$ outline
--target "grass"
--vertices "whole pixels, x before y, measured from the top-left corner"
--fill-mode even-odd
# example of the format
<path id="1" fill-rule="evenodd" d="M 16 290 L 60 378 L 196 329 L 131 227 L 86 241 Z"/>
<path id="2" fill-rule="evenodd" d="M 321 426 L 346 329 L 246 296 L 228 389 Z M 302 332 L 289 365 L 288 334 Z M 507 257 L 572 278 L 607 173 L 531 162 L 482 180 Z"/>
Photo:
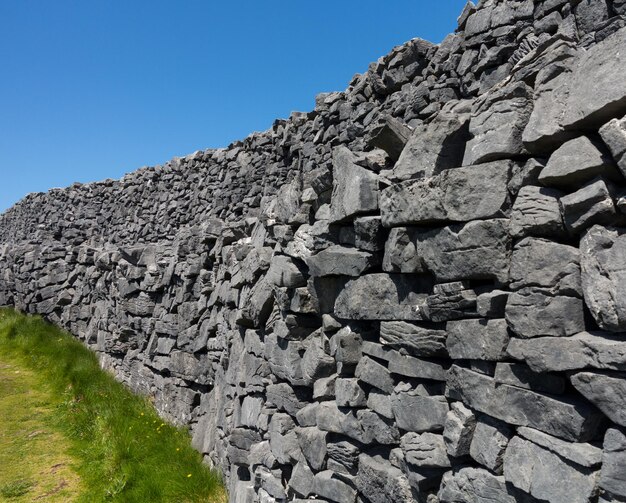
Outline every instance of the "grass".
<path id="1" fill-rule="evenodd" d="M 202 464 L 201 455 L 191 447 L 188 431 L 170 425 L 161 420 L 148 400 L 133 394 L 110 375 L 100 369 L 95 355 L 70 335 L 46 323 L 39 317 L 25 316 L 8 309 L 0 309 L 0 366 L 10 375 L 12 369 L 25 369 L 11 379 L 0 379 L 0 456 L 0 466 L 10 466 L 24 459 L 40 457 L 50 466 L 60 465 L 65 471 L 62 476 L 55 471 L 53 481 L 66 480 L 66 485 L 57 492 L 66 491 L 58 500 L 45 496 L 44 501 L 168 503 L 225 502 L 227 498 L 219 477 Z M 35 494 L 42 484 L 41 466 L 34 462 L 32 470 L 23 470 L 5 476 L 0 469 L 0 501 L 35 501 Z M 49 453 L 30 443 L 20 444 L 25 432 L 36 427 L 21 427 L 19 417 L 42 417 Z M 20 385 L 32 400 L 11 404 L 11 396 L 19 396 Z M 14 431 L 5 428 L 5 419 L 14 424 Z M 55 454 L 64 457 L 59 463 L 52 460 Z"/>

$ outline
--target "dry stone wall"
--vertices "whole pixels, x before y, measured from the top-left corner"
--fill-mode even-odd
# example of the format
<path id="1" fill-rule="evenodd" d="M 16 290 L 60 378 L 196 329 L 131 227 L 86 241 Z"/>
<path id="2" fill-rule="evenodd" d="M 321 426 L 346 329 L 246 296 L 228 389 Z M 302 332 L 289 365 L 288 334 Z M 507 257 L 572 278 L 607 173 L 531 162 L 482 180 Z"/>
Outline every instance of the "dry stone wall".
<path id="1" fill-rule="evenodd" d="M 103 365 L 136 391 L 150 395 L 165 418 L 190 427 L 196 448 L 226 476 L 231 502 L 327 501 L 337 503 L 626 502 L 626 3 L 622 0 L 485 0 L 462 10 L 457 31 L 437 46 L 418 39 L 396 48 L 353 79 L 345 92 L 318 95 L 313 112 L 296 114 L 227 148 L 200 152 L 120 179 L 30 195 L 0 216 L 0 303 L 41 315 L 72 332 L 98 353 Z"/>

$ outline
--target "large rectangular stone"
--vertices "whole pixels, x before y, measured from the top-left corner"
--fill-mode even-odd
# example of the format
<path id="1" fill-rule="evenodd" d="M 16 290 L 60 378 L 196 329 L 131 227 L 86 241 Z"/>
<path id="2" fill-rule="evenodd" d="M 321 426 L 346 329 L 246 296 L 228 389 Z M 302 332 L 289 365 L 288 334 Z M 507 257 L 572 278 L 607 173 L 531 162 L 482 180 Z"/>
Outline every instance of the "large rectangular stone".
<path id="1" fill-rule="evenodd" d="M 515 437 L 510 441 L 504 457 L 504 472 L 505 480 L 521 490 L 530 494 L 538 499 L 555 503 L 586 503 L 592 499 L 596 491 L 596 475 L 593 470 L 568 463 L 555 454 L 535 444 L 520 437 Z"/>
<path id="2" fill-rule="evenodd" d="M 506 356 L 506 348 L 509 342 L 509 335 L 506 320 L 502 319 L 473 319 L 471 320 L 461 320 L 448 322 L 446 327 L 448 332 L 447 347 L 450 357 L 454 359 L 471 359 L 495 361 L 502 359 Z"/>
<path id="3" fill-rule="evenodd" d="M 503 217 L 510 204 L 510 200 L 507 186 L 511 175 L 512 161 L 497 161 L 489 163 L 461 168 L 449 169 L 434 177 L 407 181 L 391 186 L 381 192 L 380 202 L 382 222 L 385 227 L 412 224 L 420 224 L 447 221 L 462 222 L 477 219 Z"/>
<path id="4" fill-rule="evenodd" d="M 563 371 L 590 368 L 613 370 L 626 370 L 626 341 L 618 336 L 599 332 L 582 332 L 570 337 L 544 337 L 528 340 L 513 338 L 509 344 L 507 351 L 512 358 L 525 361 L 535 372 Z"/>
<path id="5" fill-rule="evenodd" d="M 603 416 L 593 407 L 584 402 L 566 398 L 558 399 L 531 391 L 503 384 L 497 385 L 494 378 L 454 365 L 449 370 L 446 393 L 449 398 L 463 401 L 467 406 L 514 425 L 531 427 L 563 439 L 574 441 L 583 441 L 594 437 Z"/>
<path id="6" fill-rule="evenodd" d="M 385 248 L 383 267 L 385 271 L 432 273 L 438 282 L 447 282 L 470 279 L 496 279 L 503 282 L 508 279 L 508 275 L 511 241 L 508 229 L 508 220 L 500 219 L 473 221 L 466 224 L 457 224 L 431 230 L 423 230 L 415 228 L 393 228 Z"/>

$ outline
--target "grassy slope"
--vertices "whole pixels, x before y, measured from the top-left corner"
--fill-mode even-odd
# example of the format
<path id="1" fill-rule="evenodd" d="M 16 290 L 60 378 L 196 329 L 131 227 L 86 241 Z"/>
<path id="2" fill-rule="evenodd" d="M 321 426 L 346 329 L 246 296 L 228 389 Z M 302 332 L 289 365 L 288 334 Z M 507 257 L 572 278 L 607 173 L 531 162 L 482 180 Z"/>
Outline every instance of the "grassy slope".
<path id="1" fill-rule="evenodd" d="M 72 337 L 35 317 L 26 317 L 9 310 L 0 310 L 0 359 L 18 362 L 42 376 L 59 399 L 59 404 L 54 413 L 55 425 L 71 442 L 70 454 L 77 459 L 76 467 L 83 489 L 76 501 L 94 503 L 101 501 L 116 501 L 128 503 L 191 502 L 221 502 L 227 499 L 217 476 L 202 465 L 200 455 L 191 448 L 187 432 L 164 423 L 158 416 L 147 400 L 137 397 L 99 368 L 95 355 Z"/>
<path id="2" fill-rule="evenodd" d="M 0 357 L 0 500 L 18 503 L 42 500 L 49 502 L 73 502 L 80 491 L 80 479 L 72 467 L 76 461 L 68 454 L 71 444 L 56 428 L 54 414 L 58 401 L 53 393 L 40 376 L 19 364 Z"/>

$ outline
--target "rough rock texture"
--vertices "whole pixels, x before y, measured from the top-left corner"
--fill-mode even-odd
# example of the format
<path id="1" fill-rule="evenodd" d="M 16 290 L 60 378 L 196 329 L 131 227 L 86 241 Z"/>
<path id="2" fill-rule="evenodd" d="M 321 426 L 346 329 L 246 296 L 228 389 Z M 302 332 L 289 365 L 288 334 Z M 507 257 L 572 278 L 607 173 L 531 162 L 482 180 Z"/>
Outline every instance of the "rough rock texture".
<path id="1" fill-rule="evenodd" d="M 318 500 L 338 503 L 583 502 L 625 501 L 626 311 L 624 232 L 626 225 L 626 3 L 622 0 L 484 0 L 468 3 L 458 19 L 458 30 L 438 45 L 414 38 L 355 76 L 345 91 L 319 95 L 312 112 L 298 113 L 223 149 L 202 151 L 111 180 L 29 195 L 0 216 L 0 304 L 41 315 L 71 332 L 97 353 L 102 364 L 133 390 L 150 396 L 163 417 L 191 428 L 194 446 L 224 474 L 232 502 L 245 503 Z"/>

